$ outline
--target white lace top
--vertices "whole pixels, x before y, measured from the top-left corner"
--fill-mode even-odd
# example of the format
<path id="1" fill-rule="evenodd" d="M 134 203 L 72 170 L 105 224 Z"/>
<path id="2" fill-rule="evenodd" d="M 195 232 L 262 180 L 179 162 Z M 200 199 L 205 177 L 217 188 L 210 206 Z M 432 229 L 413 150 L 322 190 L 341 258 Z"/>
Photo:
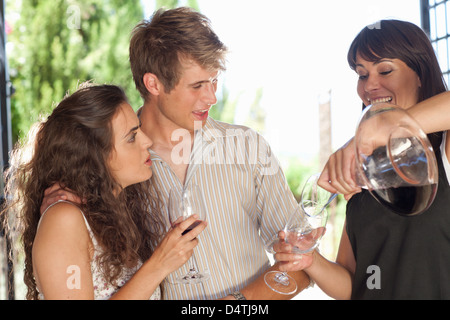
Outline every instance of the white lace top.
<path id="1" fill-rule="evenodd" d="M 141 266 L 143 262 L 139 261 L 138 265 L 132 268 L 128 268 L 124 267 L 122 274 L 117 281 L 117 285 L 113 285 L 106 281 L 98 263 L 98 258 L 102 251 L 102 249 L 99 245 L 82 211 L 83 216 L 87 229 L 91 237 L 92 242 L 94 247 L 94 251 L 93 258 L 91 262 L 91 271 L 93 279 L 94 293 L 94 300 L 104 300 L 108 299 L 124 285 L 134 274 Z M 155 291 L 150 298 L 150 300 L 161 300 L 161 292 L 159 286 Z M 41 218 L 49 208 L 56 204 L 60 202 L 64 202 L 71 203 L 67 201 L 61 200 L 48 207 L 44 213 L 42 214 Z M 39 297 L 40 300 L 44 300 L 44 296 L 40 292 Z"/>

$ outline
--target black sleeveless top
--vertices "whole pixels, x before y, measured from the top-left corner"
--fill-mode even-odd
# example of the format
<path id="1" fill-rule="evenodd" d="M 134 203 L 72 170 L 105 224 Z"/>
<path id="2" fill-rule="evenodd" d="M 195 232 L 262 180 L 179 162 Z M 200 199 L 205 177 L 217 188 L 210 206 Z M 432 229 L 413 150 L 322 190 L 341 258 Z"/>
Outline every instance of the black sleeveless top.
<path id="1" fill-rule="evenodd" d="M 364 190 L 350 199 L 347 205 L 347 231 L 356 261 L 356 269 L 353 282 L 352 299 L 450 299 L 450 188 L 443 166 L 440 151 L 437 147 L 436 154 L 439 170 L 439 182 L 435 200 L 428 210 L 417 216 L 402 216 L 390 211 L 374 199 L 368 191 Z"/>

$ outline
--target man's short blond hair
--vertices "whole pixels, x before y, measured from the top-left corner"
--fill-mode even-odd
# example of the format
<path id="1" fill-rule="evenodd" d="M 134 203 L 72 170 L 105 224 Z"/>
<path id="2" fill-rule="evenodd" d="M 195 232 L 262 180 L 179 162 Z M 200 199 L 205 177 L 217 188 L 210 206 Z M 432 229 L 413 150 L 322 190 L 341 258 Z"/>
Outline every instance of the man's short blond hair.
<path id="1" fill-rule="evenodd" d="M 149 95 L 142 79 L 146 73 L 155 74 L 164 86 L 166 92 L 170 92 L 178 83 L 181 75 L 181 60 L 186 59 L 191 59 L 205 69 L 218 71 L 225 70 L 225 57 L 228 49 L 219 39 L 212 29 L 209 19 L 202 14 L 186 7 L 180 7 L 172 10 L 160 9 L 155 12 L 150 20 L 144 20 L 133 29 L 129 51 L 131 68 L 136 87 L 144 99 L 148 99 Z"/>

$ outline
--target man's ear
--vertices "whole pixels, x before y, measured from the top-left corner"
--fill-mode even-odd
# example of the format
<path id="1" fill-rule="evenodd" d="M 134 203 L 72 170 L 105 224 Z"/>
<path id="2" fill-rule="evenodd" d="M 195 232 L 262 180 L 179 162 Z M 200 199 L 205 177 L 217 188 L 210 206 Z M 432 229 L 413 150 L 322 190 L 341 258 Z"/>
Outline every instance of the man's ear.
<path id="1" fill-rule="evenodd" d="M 145 73 L 143 77 L 143 81 L 146 88 L 148 92 L 152 95 L 159 95 L 159 94 L 162 89 L 162 85 L 159 81 L 156 75 L 151 73 Z"/>

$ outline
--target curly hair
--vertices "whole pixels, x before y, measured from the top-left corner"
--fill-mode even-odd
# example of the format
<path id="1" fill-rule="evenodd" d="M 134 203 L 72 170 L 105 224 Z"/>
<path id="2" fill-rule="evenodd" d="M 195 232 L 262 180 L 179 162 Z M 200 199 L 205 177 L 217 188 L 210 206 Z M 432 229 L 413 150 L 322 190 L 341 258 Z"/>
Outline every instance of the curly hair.
<path id="1" fill-rule="evenodd" d="M 6 201 L 2 213 L 7 222 L 9 232 L 19 235 L 25 254 L 25 266 L 24 281 L 28 289 L 26 299 L 37 299 L 38 292 L 33 274 L 32 255 L 33 244 L 41 214 L 40 207 L 46 189 L 58 182 L 63 189 L 70 189 L 73 194 L 84 200 L 79 205 L 103 251 L 99 261 L 106 279 L 112 283 L 120 276 L 123 265 L 131 259 L 144 261 L 149 258 L 162 235 L 162 226 L 159 195 L 152 179 L 122 189 L 112 176 L 107 165 L 109 156 L 113 149 L 113 135 L 111 121 L 120 105 L 127 102 L 127 97 L 121 88 L 111 85 L 89 85 L 82 85 L 76 92 L 65 97 L 53 111 L 46 121 L 36 124 L 35 131 L 31 130 L 26 142 L 16 147 L 12 154 L 9 168 L 5 172 L 6 185 L 5 190 Z M 117 197 L 117 190 L 122 190 Z"/>

